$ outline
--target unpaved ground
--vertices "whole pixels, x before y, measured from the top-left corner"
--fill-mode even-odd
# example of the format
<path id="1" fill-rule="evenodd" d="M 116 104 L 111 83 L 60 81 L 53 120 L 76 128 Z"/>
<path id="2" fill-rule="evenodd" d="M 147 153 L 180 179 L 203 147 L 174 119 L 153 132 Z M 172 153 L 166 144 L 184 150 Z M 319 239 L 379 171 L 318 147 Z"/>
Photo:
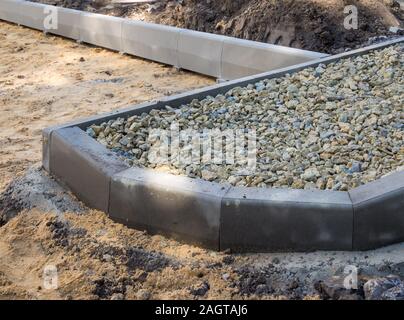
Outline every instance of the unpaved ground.
<path id="1" fill-rule="evenodd" d="M 2 217 L 9 221 L 0 228 L 0 299 L 227 299 L 305 299 L 336 298 L 363 299 L 363 285 L 367 279 L 392 274 L 404 277 L 404 244 L 393 246 L 370 252 L 331 252 L 252 254 L 238 255 L 214 252 L 179 243 L 160 236 L 150 236 L 142 232 L 129 229 L 113 222 L 103 213 L 86 208 L 38 168 L 31 168 L 22 178 L 16 179 L 0 197 L 0 211 L 7 214 Z M 329 282 L 332 276 L 337 275 L 344 279 L 346 266 L 356 266 L 359 271 L 359 290 L 341 290 L 341 283 L 335 287 Z M 58 289 L 50 290 L 44 286 L 44 268 L 51 265 L 58 269 Z M 327 293 L 320 295 L 317 289 L 326 287 Z M 18 216 L 10 218 L 18 211 Z"/>
<path id="2" fill-rule="evenodd" d="M 31 0 L 33 1 L 62 6 L 110 15 L 125 17 L 201 31 L 227 35 L 247 39 L 316 51 L 330 53 L 334 53 L 362 46 L 368 42 L 369 38 L 380 36 L 392 36 L 389 27 L 403 27 L 404 8 L 400 9 L 399 0 L 246 0 L 158 0 L 152 3 L 124 4 L 113 3 L 109 0 Z M 358 10 L 358 30 L 348 30 L 344 28 L 344 20 L 346 15 L 343 8 L 348 5 L 355 5 Z"/>
<path id="3" fill-rule="evenodd" d="M 109 111 L 150 100 L 166 95 L 208 85 L 214 83 L 213 79 L 190 73 L 180 72 L 172 68 L 101 49 L 78 44 L 58 37 L 46 36 L 39 32 L 9 24 L 0 21 L 0 110 L 1 114 L 0 127 L 0 190 L 3 190 L 8 183 L 30 165 L 39 163 L 41 159 L 41 130 L 46 127 L 67 122 L 74 119 Z"/>
<path id="4" fill-rule="evenodd" d="M 404 276 L 404 245 L 398 245 L 371 252 L 357 253 L 320 252 L 307 254 L 293 253 L 233 255 L 228 253 L 217 253 L 186 245 L 158 236 L 151 236 L 114 223 L 103 213 L 88 209 L 40 169 L 40 131 L 43 127 L 81 116 L 109 110 L 162 95 L 167 91 L 175 91 L 211 83 L 213 80 L 190 74 L 175 72 L 168 68 L 98 49 L 82 46 L 57 38 L 45 38 L 39 33 L 0 22 L 0 106 L 1 110 L 0 133 L 1 140 L 0 157 L 1 164 L 0 189 L 0 299 L 159 299 L 163 298 L 184 299 L 256 299 L 313 299 L 329 296 L 319 295 L 317 289 L 325 287 L 318 281 L 329 279 L 331 275 L 340 274 L 347 265 L 358 266 L 360 273 L 360 290 L 343 290 L 344 297 L 358 299 L 364 297 L 361 288 L 367 277 L 390 274 Z M 57 267 L 58 289 L 48 289 L 44 282 L 44 269 L 49 266 Z M 81 64 L 87 65 L 84 72 Z"/>

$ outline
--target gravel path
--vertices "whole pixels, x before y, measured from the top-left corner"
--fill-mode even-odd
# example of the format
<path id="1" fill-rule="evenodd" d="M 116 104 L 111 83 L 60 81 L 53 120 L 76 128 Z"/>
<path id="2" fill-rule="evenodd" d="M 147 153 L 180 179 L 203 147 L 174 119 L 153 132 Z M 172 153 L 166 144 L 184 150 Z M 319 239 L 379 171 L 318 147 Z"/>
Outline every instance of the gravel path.
<path id="1" fill-rule="evenodd" d="M 128 162 L 134 166 L 147 167 L 203 179 L 240 186 L 277 187 L 287 187 L 301 189 L 317 189 L 347 190 L 381 177 L 395 170 L 402 170 L 404 163 L 404 85 L 404 46 L 400 44 L 354 58 L 345 59 L 327 66 L 323 65 L 277 79 L 265 80 L 243 88 L 234 88 L 225 94 L 207 98 L 201 101 L 195 101 L 176 110 L 169 107 L 126 119 L 118 119 L 89 128 L 87 132 L 103 144 L 116 151 Z M 178 123 L 181 130 L 192 129 L 202 133 L 202 129 L 255 129 L 257 134 L 257 163 L 255 171 L 247 175 L 239 175 L 240 164 L 195 164 L 180 165 L 173 163 L 166 165 L 156 165 L 149 155 L 149 150 L 159 146 L 160 141 L 149 136 L 150 129 L 168 129 L 172 123 Z"/>

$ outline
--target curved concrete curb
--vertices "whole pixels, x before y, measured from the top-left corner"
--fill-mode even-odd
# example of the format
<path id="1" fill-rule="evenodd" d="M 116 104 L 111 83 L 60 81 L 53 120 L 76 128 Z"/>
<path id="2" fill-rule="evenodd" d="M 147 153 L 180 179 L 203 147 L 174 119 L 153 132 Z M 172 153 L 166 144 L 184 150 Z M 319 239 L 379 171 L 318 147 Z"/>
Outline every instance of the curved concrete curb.
<path id="1" fill-rule="evenodd" d="M 50 144 L 51 154 L 49 161 L 49 166 L 50 172 L 68 186 L 83 202 L 92 207 L 103 211 L 108 212 L 110 188 L 110 182 L 113 175 L 128 168 L 114 153 L 97 143 L 93 143 L 93 139 L 77 128 L 67 128 L 53 132 Z"/>
<path id="2" fill-rule="evenodd" d="M 307 68 L 329 63 L 345 58 L 363 54 L 371 50 L 378 49 L 404 41 L 404 37 L 399 39 L 300 65 L 241 79 L 135 106 L 44 130 L 43 164 L 46 169 L 69 187 L 90 206 L 105 211 L 114 219 L 127 225 L 153 233 L 164 234 L 180 240 L 217 250 L 229 249 L 236 252 L 339 250 L 365 250 L 404 241 L 404 171 L 395 173 L 347 192 L 234 187 L 137 168 L 129 168 L 110 151 L 89 136 L 83 131 L 87 126 L 119 117 L 127 117 L 167 106 L 177 107 L 193 100 L 223 93 L 234 87 L 243 86 L 268 78 L 275 78 Z"/>
<path id="3" fill-rule="evenodd" d="M 404 171 L 398 172 L 348 192 L 232 187 L 225 185 L 137 168 L 129 168 L 109 150 L 91 138 L 78 127 L 55 130 L 51 133 L 50 172 L 65 184 L 88 205 L 108 213 L 112 219 L 140 230 L 145 230 L 152 234 L 163 234 L 179 240 L 216 250 L 230 250 L 234 252 L 296 251 L 333 250 L 365 250 L 404 241 Z"/>

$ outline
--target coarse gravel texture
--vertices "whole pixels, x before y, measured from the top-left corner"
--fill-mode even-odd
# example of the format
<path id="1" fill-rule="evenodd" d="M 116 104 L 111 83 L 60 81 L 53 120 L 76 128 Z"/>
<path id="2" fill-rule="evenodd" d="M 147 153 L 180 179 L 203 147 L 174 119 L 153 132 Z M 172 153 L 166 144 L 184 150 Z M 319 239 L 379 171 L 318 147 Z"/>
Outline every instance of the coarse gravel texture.
<path id="1" fill-rule="evenodd" d="M 126 119 L 120 118 L 87 129 L 88 134 L 120 155 L 125 161 L 134 166 L 151 168 L 176 174 L 239 186 L 278 187 L 301 189 L 323 189 L 345 191 L 379 178 L 396 170 L 402 170 L 404 165 L 404 67 L 403 44 L 399 44 L 382 49 L 373 51 L 365 55 L 344 59 L 327 65 L 322 65 L 276 79 L 265 80 L 243 88 L 233 88 L 225 94 L 194 101 L 177 109 L 168 106 L 162 110 L 156 110 Z M 166 146 L 161 139 L 149 134 L 151 129 L 169 129 L 175 122 L 181 130 L 191 129 L 198 133 L 203 142 L 203 129 L 219 129 L 221 134 L 227 129 L 249 131 L 256 130 L 256 167 L 254 171 L 246 173 L 241 170 L 247 164 L 236 157 L 235 165 L 224 162 L 217 164 L 205 161 L 204 153 L 192 163 L 179 164 L 174 162 L 156 164 L 151 152 Z M 189 140 L 182 140 L 179 147 L 190 147 Z"/>

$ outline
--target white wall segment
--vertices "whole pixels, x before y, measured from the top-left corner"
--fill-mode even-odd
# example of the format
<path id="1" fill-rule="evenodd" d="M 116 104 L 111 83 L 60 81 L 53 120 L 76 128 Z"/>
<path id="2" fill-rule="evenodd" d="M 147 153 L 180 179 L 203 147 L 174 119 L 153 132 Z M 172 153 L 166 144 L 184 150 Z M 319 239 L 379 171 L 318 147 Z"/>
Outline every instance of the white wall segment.
<path id="1" fill-rule="evenodd" d="M 45 16 L 46 18 L 45 10 L 46 6 L 42 4 L 26 1 L 22 1 L 20 5 L 21 15 L 21 20 L 20 24 L 31 28 L 43 31 L 45 29 L 44 26 Z"/>
<path id="2" fill-rule="evenodd" d="M 54 7 L 57 8 L 57 29 L 51 29 L 47 30 L 47 32 L 58 35 L 77 40 L 81 39 L 80 38 L 80 20 L 81 12 L 76 10 L 68 9 L 69 8 Z"/>
<path id="3" fill-rule="evenodd" d="M 84 42 L 103 47 L 118 51 L 121 51 L 122 26 L 124 19 L 97 14 L 83 12 L 80 16 L 80 40 Z"/>
<path id="4" fill-rule="evenodd" d="M 123 52 L 150 60 L 159 62 L 225 80 L 232 80 L 297 64 L 325 57 L 325 54 L 257 42 L 190 30 L 103 15 L 19 0 L 0 0 L 0 19 L 8 21 L 69 38 L 78 40 L 101 47 Z M 53 20 L 50 27 L 45 23 L 45 18 L 52 14 L 53 10 L 57 10 L 57 19 L 56 28 Z"/>
<path id="5" fill-rule="evenodd" d="M 18 0 L 0 0 L 0 19 L 18 24 L 20 24 L 22 20 L 21 9 L 21 3 L 24 1 Z"/>
<path id="6" fill-rule="evenodd" d="M 223 47 L 222 62 L 222 78 L 228 80 L 236 79 L 247 76 L 256 74 L 281 68 L 321 58 L 328 55 L 325 54 L 280 46 L 262 43 L 252 41 L 226 37 Z"/>
<path id="7" fill-rule="evenodd" d="M 125 19 L 122 28 L 122 50 L 123 52 L 151 60 L 174 66 L 178 66 L 178 59 L 177 52 L 179 33 L 181 29 L 173 27 L 155 24 L 147 23 L 139 21 Z"/>
<path id="8" fill-rule="evenodd" d="M 181 68 L 193 71 L 214 77 L 221 78 L 221 60 L 224 37 L 218 35 L 182 29 L 180 33 L 178 45 L 178 66 Z"/>
<path id="9" fill-rule="evenodd" d="M 30 2 L 31 1 L 9 0 L 0 0 L 0 20 L 3 16 L 4 20 L 5 20 L 17 23 L 24 26 L 43 31 L 75 39 L 79 39 L 79 25 L 81 12 L 76 10 Z M 48 19 L 46 18 L 55 15 L 53 19 Z"/>

